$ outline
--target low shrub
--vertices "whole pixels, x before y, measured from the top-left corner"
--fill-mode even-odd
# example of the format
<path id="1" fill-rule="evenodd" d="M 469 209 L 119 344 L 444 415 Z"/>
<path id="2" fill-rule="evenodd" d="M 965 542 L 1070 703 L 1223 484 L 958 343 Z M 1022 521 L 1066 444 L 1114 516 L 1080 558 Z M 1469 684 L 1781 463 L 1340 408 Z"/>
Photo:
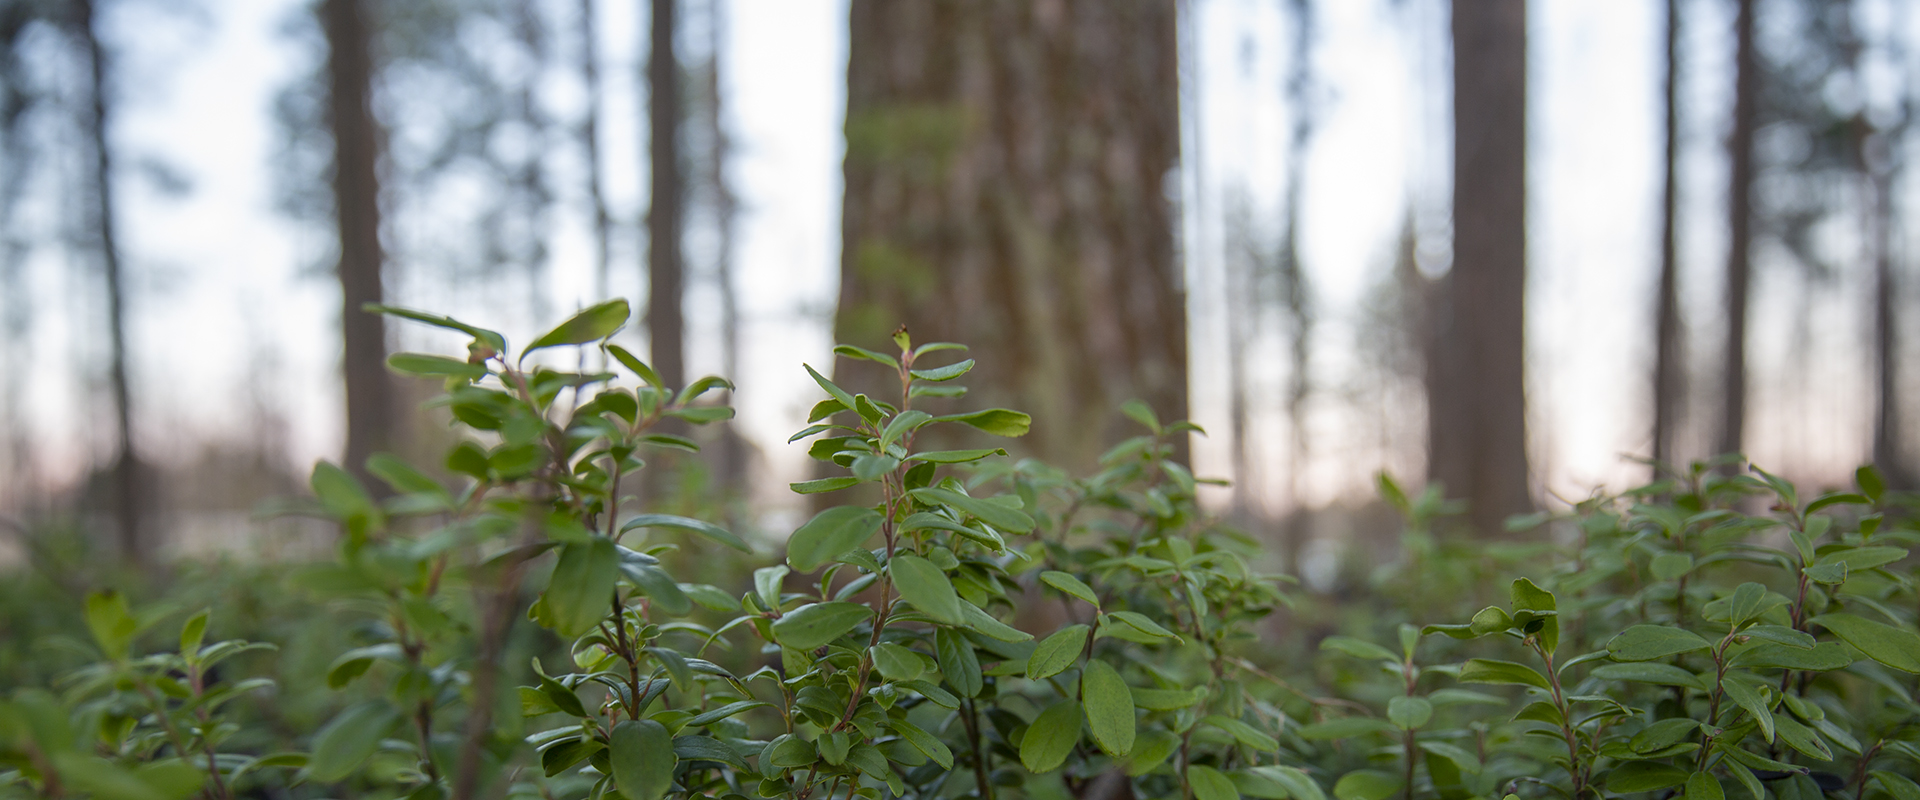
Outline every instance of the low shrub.
<path id="1" fill-rule="evenodd" d="M 399 353 L 391 368 L 446 381 L 442 404 L 465 432 L 443 461 L 456 486 L 385 454 L 363 466 L 386 486 L 377 494 L 333 464 L 313 470 L 314 509 L 341 525 L 337 559 L 277 572 L 280 589 L 318 603 L 304 638 L 277 614 L 247 641 L 204 641 L 228 609 L 194 614 L 156 650 L 165 613 L 137 610 L 118 592 L 93 593 L 81 611 L 101 658 L 46 687 L 18 688 L 0 706 L 0 793 L 138 800 L 201 797 L 881 798 L 1239 797 L 1349 800 L 1657 796 L 1916 800 L 1920 739 L 1913 694 L 1920 668 L 1910 499 L 1862 469 L 1857 490 L 1807 497 L 1769 473 L 1728 474 L 1708 464 L 1526 524 L 1545 533 L 1495 551 L 1435 537 L 1433 524 L 1453 511 L 1436 486 L 1411 496 L 1383 478 L 1382 493 L 1408 517 L 1407 560 L 1383 568 L 1381 597 L 1407 621 L 1371 613 L 1305 655 L 1290 580 L 1263 572 L 1260 543 L 1206 516 L 1173 442 L 1199 429 L 1128 404 L 1141 433 L 1105 454 L 1095 475 L 1076 477 L 998 448 L 922 450 L 915 440 L 936 425 L 1020 437 L 1032 421 L 1013 409 L 954 409 L 971 366 L 958 345 L 895 337 L 896 353 L 836 347 L 850 363 L 897 377 L 896 396 L 853 395 L 808 367 L 824 395 L 793 439 L 836 473 L 791 488 L 845 499 L 793 530 L 780 563 L 760 561 L 743 538 L 707 519 L 647 512 L 621 489 L 663 452 L 697 450 L 684 428 L 729 419 L 716 377 L 673 388 L 608 338 L 628 320 L 625 301 L 592 307 L 515 352 L 501 335 L 434 314 L 380 310 L 472 337 L 466 358 Z M 337 642 L 326 669 L 242 669 L 275 644 L 308 649 Z M 529 354 L 571 346 L 598 348 L 618 372 L 553 370 Z M 1516 570 L 1501 605 L 1462 607 L 1498 568 Z M 289 730 L 279 705 L 331 714 L 324 724 Z"/>

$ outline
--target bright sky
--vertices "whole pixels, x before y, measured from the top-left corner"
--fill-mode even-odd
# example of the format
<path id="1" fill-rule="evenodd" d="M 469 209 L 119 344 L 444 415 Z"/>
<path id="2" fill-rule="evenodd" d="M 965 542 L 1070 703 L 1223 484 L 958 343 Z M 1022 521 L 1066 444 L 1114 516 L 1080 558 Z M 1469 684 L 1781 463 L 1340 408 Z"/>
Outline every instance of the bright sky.
<path id="1" fill-rule="evenodd" d="M 250 396 L 287 410 L 292 464 L 335 455 L 341 437 L 335 284 L 311 268 L 326 240 L 274 213 L 269 163 L 277 147 L 269 115 L 274 92 L 304 69 L 310 55 L 280 32 L 307 4 L 298 0 L 203 0 L 198 13 L 144 0 L 109 4 L 107 40 L 120 50 L 121 110 L 113 136 L 121 151 L 124 230 L 135 294 L 133 355 L 147 449 L 174 457 L 247 411 Z M 1531 5 L 1530 392 L 1536 465 L 1549 489 L 1572 497 L 1640 474 L 1618 454 L 1642 450 L 1658 191 L 1659 4 L 1653 0 L 1537 0 Z M 1316 401 L 1314 465 L 1302 483 L 1308 503 L 1323 503 L 1364 490 L 1373 471 L 1387 465 L 1359 442 L 1376 433 L 1336 393 L 1351 371 L 1359 301 L 1388 268 L 1403 212 L 1411 201 L 1431 248 L 1443 249 L 1449 161 L 1444 0 L 1319 1 L 1321 33 L 1314 54 L 1324 106 L 1308 169 L 1303 256 L 1325 320 L 1318 358 L 1328 390 Z M 736 144 L 735 187 L 743 202 L 737 266 L 745 324 L 739 421 L 785 478 L 805 456 L 784 443 L 813 397 L 799 362 L 825 363 L 837 268 L 845 9 L 839 0 L 728 0 L 727 104 Z M 1218 435 L 1195 450 L 1202 473 L 1226 472 L 1224 392 L 1220 214 L 1227 192 L 1245 192 L 1260 219 L 1277 221 L 1288 112 L 1282 97 L 1290 25 L 1272 0 L 1193 0 L 1198 157 L 1188 154 L 1189 272 L 1192 289 L 1195 417 Z M 1729 21 L 1721 3 L 1689 2 L 1685 279 L 1697 355 L 1714 346 L 1722 173 L 1717 142 L 1723 128 Z M 1795 469 L 1832 474 L 1863 457 L 1863 444 L 1856 314 L 1821 339 L 1844 357 L 1825 360 L 1829 388 L 1796 408 L 1761 406 L 1757 427 L 1794 427 L 1800 432 L 1755 448 L 1756 457 L 1808 453 Z M 35 373 L 48 379 L 31 397 L 49 467 L 72 477 L 85 459 L 68 444 L 109 438 L 63 409 L 89 388 L 67 366 L 100 343 L 82 316 L 86 302 L 48 307 L 34 333 Z M 610 98 L 605 138 L 615 210 L 632 218 L 643 204 L 643 163 L 632 77 L 646 21 L 624 3 L 606 3 L 601 33 Z M 575 188 L 562 192 L 548 292 L 562 311 L 590 300 L 592 264 Z M 54 256 L 34 262 L 36 292 L 48 297 L 95 291 Z M 157 158 L 192 179 L 186 196 L 166 197 L 136 167 Z M 1253 482 L 1275 492 L 1284 479 L 1277 444 Z M 641 285 L 633 246 L 624 247 L 617 288 Z M 401 336 L 409 349 L 455 345 L 411 329 Z M 1255 432 L 1282 430 L 1276 399 Z M 695 346 L 695 369 L 716 367 L 714 349 Z M 1823 408 L 1829 421 L 1816 431 L 1794 421 Z M 1841 283 L 1835 302 L 1853 304 L 1858 286 Z M 712 293 L 696 287 L 689 302 L 709 305 Z M 1259 377 L 1276 388 L 1284 365 Z M 435 298 L 405 295 L 398 302 L 431 305 Z M 508 326 L 519 342 L 538 331 Z M 1762 303 L 1760 330 L 1775 328 Z"/>

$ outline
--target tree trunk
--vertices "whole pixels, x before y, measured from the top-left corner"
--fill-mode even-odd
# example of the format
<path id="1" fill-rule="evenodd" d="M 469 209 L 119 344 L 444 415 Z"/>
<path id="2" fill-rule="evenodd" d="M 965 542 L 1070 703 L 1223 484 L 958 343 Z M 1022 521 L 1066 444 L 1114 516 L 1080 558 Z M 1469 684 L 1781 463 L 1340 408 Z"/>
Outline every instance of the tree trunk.
<path id="1" fill-rule="evenodd" d="M 1732 131 L 1728 143 L 1730 174 L 1728 205 L 1730 237 L 1725 279 L 1727 314 L 1723 357 L 1721 426 L 1715 448 L 1720 453 L 1736 453 L 1742 450 L 1746 404 L 1746 338 L 1753 214 L 1752 191 L 1755 172 L 1754 144 L 1758 118 L 1759 70 L 1755 23 L 1757 0 L 1737 0 L 1736 29 L 1736 81 Z"/>
<path id="2" fill-rule="evenodd" d="M 1677 291 L 1677 167 L 1679 132 L 1679 43 L 1680 23 L 1679 0 L 1666 0 L 1664 111 L 1665 116 L 1660 257 L 1656 318 L 1656 360 L 1653 381 L 1652 457 L 1656 463 L 1672 465 L 1676 460 L 1673 444 L 1681 410 L 1680 400 L 1685 394 L 1682 344 Z"/>
<path id="3" fill-rule="evenodd" d="M 1281 290 L 1291 325 L 1291 364 L 1285 405 L 1289 423 L 1288 480 L 1289 510 L 1283 538 L 1287 568 L 1298 573 L 1309 534 L 1310 518 L 1302 502 L 1302 478 L 1309 450 L 1306 402 L 1311 390 L 1311 359 L 1314 316 L 1305 270 L 1300 257 L 1299 236 L 1308 150 L 1315 125 L 1317 108 L 1313 96 L 1312 47 L 1314 36 L 1312 0 L 1291 0 L 1290 6 L 1294 20 L 1294 49 L 1285 93 L 1294 119 L 1289 138 L 1285 190 L 1285 212 L 1279 262 Z"/>
<path id="4" fill-rule="evenodd" d="M 741 323 L 735 279 L 734 241 L 738 202 L 730 188 L 728 168 L 731 155 L 731 142 L 724 124 L 722 66 L 725 56 L 727 23 L 724 0 L 707 0 L 708 62 L 704 77 L 706 100 L 702 115 L 708 144 L 706 181 L 709 189 L 716 243 L 713 268 L 720 301 L 721 353 L 721 375 L 738 380 Z M 710 461 L 715 483 L 728 497 L 739 498 L 747 495 L 748 442 L 730 427 L 719 430 Z"/>
<path id="5" fill-rule="evenodd" d="M 1454 70 L 1454 246 L 1451 272 L 1438 288 L 1432 356 L 1429 360 L 1430 477 L 1443 483 L 1449 495 L 1469 501 L 1468 521 L 1482 534 L 1497 534 L 1506 516 L 1530 510 L 1524 379 L 1524 321 L 1526 241 L 1526 8 L 1524 0 L 1455 0 L 1452 11 Z"/>
<path id="6" fill-rule="evenodd" d="M 117 454 L 111 477 L 117 540 L 121 556 L 133 564 L 145 564 L 151 555 L 144 516 L 149 500 L 133 432 L 125 325 L 127 315 L 124 282 L 115 225 L 111 154 L 107 138 L 108 118 L 104 49 L 98 36 L 94 0 L 77 0 L 73 7 L 75 31 L 85 46 L 89 68 L 88 87 L 90 106 L 87 124 L 93 158 L 89 177 L 93 194 L 93 223 L 107 297 L 110 357 L 109 378 L 114 407 Z"/>
<path id="7" fill-rule="evenodd" d="M 364 311 L 365 304 L 383 302 L 383 255 L 380 232 L 378 161 L 381 135 L 371 107 L 372 59 L 368 13 L 364 0 L 325 0 L 321 7 L 329 48 L 330 113 L 335 145 L 333 182 L 340 252 L 337 272 L 342 292 L 342 328 L 347 420 L 345 468 L 364 479 L 366 458 L 393 445 L 394 386 L 384 364 L 386 349 L 384 318 Z"/>
<path id="8" fill-rule="evenodd" d="M 1090 466 L 1104 445 L 1137 431 L 1114 410 L 1129 397 L 1145 400 L 1165 421 L 1187 417 L 1185 292 L 1174 243 L 1175 209 L 1166 196 L 1178 160 L 1180 133 L 1175 0 L 1064 0 L 1047 3 L 988 0 L 853 0 L 850 11 L 842 277 L 835 331 L 837 341 L 879 349 L 902 322 L 918 341 L 957 341 L 969 345 L 979 365 L 971 376 L 969 406 L 1008 405 L 1034 414 L 1034 433 L 1020 444 L 1029 451 L 1076 469 Z M 848 382 L 882 397 L 897 396 L 856 373 Z"/>
<path id="9" fill-rule="evenodd" d="M 610 248 L 611 216 L 605 199 L 602 182 L 603 165 L 599 144 L 599 117 L 602 93 L 599 73 L 595 0 L 579 0 L 578 8 L 581 44 L 579 64 L 586 93 L 585 110 L 578 133 L 584 150 L 588 194 L 592 215 L 595 263 L 596 300 L 603 301 L 612 298 Z"/>
<path id="10" fill-rule="evenodd" d="M 650 289 L 647 320 L 653 368 L 669 387 L 681 387 L 685 379 L 684 352 L 682 225 L 682 186 L 678 134 L 681 113 L 679 71 L 675 48 L 677 0 L 653 0 L 648 67 L 650 140 L 650 207 L 648 215 Z"/>

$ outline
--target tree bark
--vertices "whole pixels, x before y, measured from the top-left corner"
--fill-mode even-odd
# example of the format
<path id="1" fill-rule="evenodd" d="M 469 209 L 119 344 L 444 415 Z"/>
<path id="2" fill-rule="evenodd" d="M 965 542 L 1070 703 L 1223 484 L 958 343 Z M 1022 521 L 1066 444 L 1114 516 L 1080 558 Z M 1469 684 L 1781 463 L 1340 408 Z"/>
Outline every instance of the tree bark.
<path id="1" fill-rule="evenodd" d="M 1436 288 L 1429 370 L 1429 478 L 1443 482 L 1449 495 L 1469 501 L 1468 520 L 1481 534 L 1498 534 L 1506 516 L 1531 510 L 1525 417 L 1524 346 L 1526 252 L 1526 9 L 1524 0 L 1455 0 L 1452 10 L 1454 73 L 1454 253 L 1450 274 Z"/>
<path id="2" fill-rule="evenodd" d="M 1664 111 L 1665 128 L 1664 135 L 1660 266 L 1656 304 L 1656 361 L 1653 379 L 1652 457 L 1656 463 L 1672 465 L 1675 461 L 1674 439 L 1680 417 L 1685 375 L 1677 290 L 1677 168 L 1679 133 L 1679 49 L 1680 19 L 1679 0 L 1666 0 Z"/>
<path id="3" fill-rule="evenodd" d="M 383 302 L 383 251 L 380 239 L 381 216 L 378 165 L 381 135 L 371 104 L 373 65 L 366 0 L 324 0 L 320 8 L 328 42 L 329 107 L 335 146 L 333 184 L 340 251 L 337 272 L 342 294 L 342 331 L 347 423 L 345 467 L 366 482 L 365 463 L 368 456 L 394 446 L 394 385 L 385 365 L 386 347 L 384 317 L 363 311 L 365 304 Z"/>
<path id="4" fill-rule="evenodd" d="M 1746 405 L 1746 332 L 1751 266 L 1750 253 L 1754 213 L 1752 198 L 1755 169 L 1754 144 L 1758 121 L 1759 69 L 1755 21 L 1757 0 L 1736 0 L 1736 79 L 1732 131 L 1727 144 L 1730 164 L 1728 205 L 1730 238 L 1725 277 L 1726 323 L 1722 371 L 1721 426 L 1716 443 L 1718 453 L 1734 453 L 1742 451 Z"/>
<path id="5" fill-rule="evenodd" d="M 842 276 L 835 331 L 837 341 L 879 349 L 903 322 L 918 342 L 957 341 L 969 345 L 979 364 L 965 382 L 974 389 L 968 407 L 1006 405 L 1034 414 L 1034 431 L 1020 447 L 1069 467 L 1090 467 L 1104 445 L 1138 430 L 1114 411 L 1127 398 L 1142 398 L 1166 421 L 1187 417 L 1185 291 L 1174 247 L 1175 208 L 1166 196 L 1180 152 L 1176 0 L 1065 0 L 1037 3 L 1008 0 L 853 0 L 850 11 Z M 895 397 L 861 370 L 846 380 L 881 397 Z"/>
<path id="6" fill-rule="evenodd" d="M 125 285 L 116 231 L 111 152 L 107 137 L 109 105 L 106 96 L 106 57 L 97 29 L 94 0 L 77 0 L 73 6 L 75 31 L 85 47 L 88 66 L 89 113 L 86 120 L 93 158 L 89 177 L 93 194 L 93 223 L 108 303 L 109 343 L 109 380 L 113 403 L 117 456 L 111 476 L 117 542 L 121 557 L 134 564 L 145 564 L 151 555 L 144 515 L 149 500 L 134 436 L 128 370 Z"/>
<path id="7" fill-rule="evenodd" d="M 685 379 L 684 350 L 682 224 L 683 184 L 681 174 L 678 131 L 682 116 L 679 81 L 680 73 L 675 48 L 677 0 L 653 0 L 648 64 L 650 149 L 650 208 L 648 214 L 649 254 L 649 295 L 647 320 L 651 352 L 651 365 L 669 387 L 681 387 Z"/>
<path id="8" fill-rule="evenodd" d="M 592 215 L 595 263 L 596 297 L 601 302 L 612 298 L 610 246 L 611 217 L 604 195 L 602 180 L 603 165 L 599 144 L 599 119 L 602 94 L 598 60 L 597 33 L 597 13 L 595 0 L 579 0 L 578 8 L 581 44 L 579 65 L 586 92 L 585 109 L 578 133 L 584 150 L 588 194 Z"/>

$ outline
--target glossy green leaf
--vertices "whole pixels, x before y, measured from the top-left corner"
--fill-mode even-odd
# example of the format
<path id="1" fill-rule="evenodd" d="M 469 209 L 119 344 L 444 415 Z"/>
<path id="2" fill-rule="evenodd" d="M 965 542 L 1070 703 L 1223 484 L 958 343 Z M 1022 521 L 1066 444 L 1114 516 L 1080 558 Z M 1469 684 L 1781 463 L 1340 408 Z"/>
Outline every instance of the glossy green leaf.
<path id="1" fill-rule="evenodd" d="M 1135 709 L 1129 688 L 1117 671 L 1104 661 L 1090 660 L 1082 671 L 1080 700 L 1085 710 L 1089 729 L 1097 745 L 1109 755 L 1117 759 L 1125 757 L 1132 749 L 1136 733 Z"/>
<path id="2" fill-rule="evenodd" d="M 911 490 L 910 494 L 916 499 L 926 503 L 944 505 L 974 517 L 989 525 L 1004 530 L 1019 533 L 1031 532 L 1035 524 L 1032 518 L 1024 512 L 985 499 L 973 497 L 937 487 L 927 487 Z"/>
<path id="3" fill-rule="evenodd" d="M 1608 791 L 1619 793 L 1631 793 L 1661 790 L 1686 784 L 1690 777 L 1689 771 L 1668 764 L 1652 761 L 1628 761 L 1617 766 L 1607 775 L 1605 784 Z"/>
<path id="4" fill-rule="evenodd" d="M 1377 733 L 1395 731 L 1394 726 L 1386 720 L 1364 717 L 1343 717 L 1305 725 L 1297 729 L 1297 735 L 1307 740 L 1336 740 Z"/>
<path id="5" fill-rule="evenodd" d="M 619 558 L 614 542 L 597 536 L 590 544 L 564 544 L 544 596 L 544 601 L 556 632 L 565 637 L 576 637 L 594 628 L 600 620 L 610 613 L 613 592 L 619 577 Z"/>
<path id="6" fill-rule="evenodd" d="M 904 720 L 896 719 L 889 721 L 888 726 L 914 747 L 945 769 L 952 769 L 954 763 L 953 755 L 948 747 L 937 738 L 918 727 Z"/>
<path id="7" fill-rule="evenodd" d="M 820 512 L 794 532 L 787 543 L 787 561 L 797 573 L 809 573 L 849 550 L 859 547 L 881 529 L 882 517 L 870 507 L 838 506 Z"/>
<path id="8" fill-rule="evenodd" d="M 1083 723 L 1081 706 L 1073 700 L 1065 700 L 1044 710 L 1027 728 L 1020 746 L 1020 757 L 1023 765 L 1032 773 L 1045 773 L 1059 768 L 1080 740 Z"/>
<path id="9" fill-rule="evenodd" d="M 968 359 L 949 365 L 926 369 L 915 369 L 910 372 L 915 379 L 938 382 L 945 381 L 960 377 L 970 371 L 975 364 L 974 359 Z"/>
<path id="10" fill-rule="evenodd" d="M 872 617 L 873 610 L 859 603 L 835 601 L 805 605 L 785 614 L 772 625 L 775 638 L 781 645 L 801 650 L 812 650 L 823 646 L 841 637 Z"/>
<path id="11" fill-rule="evenodd" d="M 1413 730 L 1424 726 L 1431 720 L 1433 713 L 1432 704 L 1423 697 L 1402 696 L 1393 698 L 1389 701 L 1388 712 L 1388 720 L 1404 730 Z"/>
<path id="12" fill-rule="evenodd" d="M 1711 647 L 1711 643 L 1694 633 L 1676 627 L 1653 625 L 1635 625 L 1615 636 L 1607 643 L 1607 650 L 1614 659 L 1621 661 L 1649 661 Z"/>
<path id="13" fill-rule="evenodd" d="M 1097 609 L 1101 606 L 1097 593 L 1083 581 L 1069 573 L 1049 570 L 1040 574 L 1041 581 L 1059 591 L 1088 603 Z"/>
<path id="14" fill-rule="evenodd" d="M 1241 796 L 1233 782 L 1226 774 L 1205 765 L 1192 765 L 1187 768 L 1187 782 L 1195 800 L 1238 800 Z"/>
<path id="15" fill-rule="evenodd" d="M 935 631 L 936 659 L 946 683 L 962 696 L 971 698 L 977 696 L 983 687 L 983 674 L 972 644 L 961 632 L 950 628 L 940 628 Z"/>
<path id="16" fill-rule="evenodd" d="M 673 739 L 664 726 L 653 720 L 626 720 L 615 724 L 610 740 L 610 759 L 614 780 L 621 793 L 629 800 L 661 800 L 672 786 L 673 772 L 678 762 Z"/>
<path id="17" fill-rule="evenodd" d="M 972 412 L 934 417 L 935 422 L 959 422 L 997 436 L 1010 437 L 1024 436 L 1029 430 L 1031 425 L 1031 417 L 1027 414 L 1013 410 L 996 408 Z"/>
<path id="18" fill-rule="evenodd" d="M 1512 684 L 1532 686 L 1543 689 L 1550 688 L 1547 679 L 1534 669 L 1525 665 L 1513 662 L 1477 658 L 1468 660 L 1459 673 L 1459 680 L 1465 683 Z"/>
<path id="19" fill-rule="evenodd" d="M 1391 662 L 1400 662 L 1400 657 L 1384 647 L 1361 639 L 1342 636 L 1330 636 L 1320 642 L 1320 649 L 1338 651 L 1357 658 L 1381 660 Z"/>
<path id="20" fill-rule="evenodd" d="M 1674 665 L 1654 662 L 1608 663 L 1594 668 L 1591 674 L 1596 678 L 1689 688 L 1704 691 L 1710 689 L 1700 676 Z"/>
<path id="21" fill-rule="evenodd" d="M 1043 640 L 1036 646 L 1027 663 L 1026 674 L 1029 679 L 1044 679 L 1065 671 L 1077 663 L 1092 629 L 1084 624 L 1075 624 L 1063 628 Z"/>
<path id="22" fill-rule="evenodd" d="M 976 449 L 933 451 L 914 453 L 907 460 L 939 464 L 969 463 L 993 456 L 1007 456 L 1007 450 L 999 448 L 992 449 Z"/>
<path id="23" fill-rule="evenodd" d="M 369 701 L 344 709 L 316 734 L 309 769 L 313 780 L 323 783 L 333 783 L 347 778 L 378 749 L 381 742 L 400 722 L 399 712 L 383 701 Z"/>
<path id="24" fill-rule="evenodd" d="M 1772 743 L 1775 739 L 1775 721 L 1766 698 L 1765 690 L 1738 679 L 1731 678 L 1721 681 L 1721 689 L 1725 696 L 1748 713 L 1750 718 L 1758 723 L 1765 742 Z"/>
<path id="25" fill-rule="evenodd" d="M 1227 732 L 1240 744 L 1261 753 L 1272 753 L 1278 750 L 1279 742 L 1273 737 L 1242 720 L 1216 714 L 1203 717 L 1201 722 Z"/>
<path id="26" fill-rule="evenodd" d="M 698 519 L 666 514 L 642 514 L 634 517 L 622 525 L 620 530 L 624 532 L 642 528 L 665 528 L 688 531 L 742 552 L 752 552 L 752 548 L 741 538 L 722 527 Z"/>
<path id="27" fill-rule="evenodd" d="M 392 371 L 406 375 L 429 377 L 452 377 L 470 380 L 484 378 L 489 372 L 484 365 L 438 355 L 402 352 L 390 355 L 385 362 Z"/>
<path id="28" fill-rule="evenodd" d="M 1032 640 L 1032 635 L 1014 628 L 994 618 L 982 609 L 963 599 L 961 605 L 962 613 L 968 628 L 976 632 L 998 641 L 1010 643 L 1019 643 Z"/>
<path id="29" fill-rule="evenodd" d="M 873 647 L 871 653 L 873 664 L 887 680 L 899 682 L 912 681 L 921 676 L 925 670 L 925 662 L 910 649 L 897 644 L 883 643 Z"/>
<path id="30" fill-rule="evenodd" d="M 1873 660 L 1892 668 L 1911 673 L 1920 673 L 1920 636 L 1909 630 L 1897 628 L 1847 613 L 1830 613 L 1813 617 L 1810 622 L 1825 628 Z"/>
<path id="31" fill-rule="evenodd" d="M 611 335 L 627 322 L 630 315 L 630 307 L 625 299 L 614 299 L 587 308 L 530 343 L 522 354 L 522 361 L 527 354 L 537 350 L 558 346 L 582 344 L 603 339 Z"/>
<path id="32" fill-rule="evenodd" d="M 1126 765 L 1126 773 L 1130 776 L 1137 776 L 1151 772 L 1167 761 L 1178 748 L 1182 741 L 1180 737 L 1166 730 L 1155 728 L 1141 732 Z"/>
<path id="33" fill-rule="evenodd" d="M 1333 792 L 1337 800 L 1385 800 L 1399 792 L 1404 784 L 1398 776 L 1380 770 L 1356 770 L 1343 776 L 1335 784 Z"/>
<path id="34" fill-rule="evenodd" d="M 894 589 L 917 609 L 940 622 L 951 625 L 962 625 L 966 622 L 958 595 L 945 572 L 924 558 L 910 553 L 903 553 L 895 556 L 889 567 L 892 574 Z"/>

